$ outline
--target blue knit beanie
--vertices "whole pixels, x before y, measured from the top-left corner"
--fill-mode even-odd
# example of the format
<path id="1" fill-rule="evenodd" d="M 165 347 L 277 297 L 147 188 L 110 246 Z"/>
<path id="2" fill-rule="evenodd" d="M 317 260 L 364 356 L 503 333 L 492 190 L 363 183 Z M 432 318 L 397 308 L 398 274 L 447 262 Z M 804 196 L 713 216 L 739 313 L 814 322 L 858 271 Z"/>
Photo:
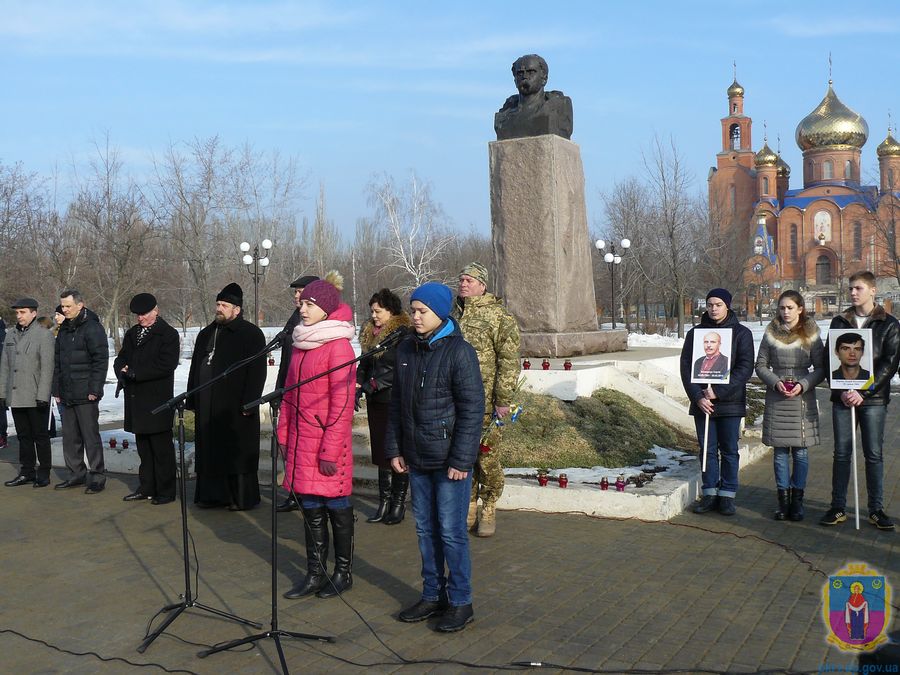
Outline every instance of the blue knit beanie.
<path id="1" fill-rule="evenodd" d="M 418 301 L 424 304 L 441 319 L 445 320 L 450 314 L 452 307 L 453 293 L 449 287 L 438 282 L 427 282 L 419 287 L 411 293 L 410 301 Z"/>

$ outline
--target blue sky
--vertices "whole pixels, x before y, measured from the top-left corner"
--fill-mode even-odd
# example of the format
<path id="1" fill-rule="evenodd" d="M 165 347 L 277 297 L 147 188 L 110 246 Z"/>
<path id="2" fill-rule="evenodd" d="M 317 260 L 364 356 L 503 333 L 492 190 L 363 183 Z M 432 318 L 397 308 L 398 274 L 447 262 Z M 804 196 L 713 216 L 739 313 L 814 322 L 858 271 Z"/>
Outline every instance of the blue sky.
<path id="1" fill-rule="evenodd" d="M 832 53 L 834 88 L 841 99 L 868 120 L 871 135 L 863 151 L 863 177 L 876 168 L 875 148 L 886 134 L 889 108 L 900 121 L 896 43 L 900 32 L 900 5 L 894 2 L 684 2 L 422 2 L 190 2 L 186 0 L 114 2 L 0 2 L 0 55 L 7 91 L 0 109 L 0 162 L 22 161 L 28 169 L 48 175 L 57 166 L 63 178 L 91 154 L 93 141 L 108 135 L 138 179 L 170 142 L 217 135 L 230 146 L 251 142 L 257 148 L 296 156 L 310 177 L 301 215 L 313 216 L 319 182 L 325 186 L 330 218 L 350 237 L 357 218 L 369 214 L 364 188 L 375 173 L 388 172 L 400 179 L 411 170 L 432 183 L 435 196 L 458 229 L 490 230 L 487 143 L 493 139 L 493 114 L 514 90 L 509 66 L 518 55 L 537 52 L 551 65 L 548 88 L 562 90 L 574 100 L 574 141 L 580 145 L 585 167 L 589 223 L 603 227 L 599 192 L 642 170 L 642 155 L 654 135 L 673 137 L 701 193 L 721 142 L 719 120 L 726 112 L 733 59 L 746 94 L 744 111 L 754 119 L 753 149 L 761 147 L 765 119 L 772 148 L 779 133 L 784 157 L 795 170 L 790 187 L 797 187 L 802 172 L 793 129 L 826 93 L 829 57 Z"/>

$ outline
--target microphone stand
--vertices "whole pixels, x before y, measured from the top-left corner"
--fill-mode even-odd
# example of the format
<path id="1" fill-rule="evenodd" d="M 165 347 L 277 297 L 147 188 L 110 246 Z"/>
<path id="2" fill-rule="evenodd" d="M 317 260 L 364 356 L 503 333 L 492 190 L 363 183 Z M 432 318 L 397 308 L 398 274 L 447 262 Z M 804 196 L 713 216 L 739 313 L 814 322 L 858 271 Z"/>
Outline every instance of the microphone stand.
<path id="1" fill-rule="evenodd" d="M 197 602 L 192 591 L 190 573 L 190 555 L 188 545 L 187 509 L 186 494 L 186 479 L 184 410 L 187 397 L 207 388 L 231 373 L 265 354 L 285 337 L 283 330 L 261 351 L 241 361 L 237 362 L 215 377 L 191 390 L 181 393 L 150 412 L 156 414 L 173 407 L 178 412 L 178 434 L 180 482 L 179 495 L 181 516 L 185 590 L 181 596 L 181 601 L 164 606 L 158 613 L 166 613 L 171 612 L 156 630 L 148 634 L 136 650 L 142 654 L 166 629 L 177 618 L 188 608 L 195 608 L 259 629 L 262 624 Z"/>
<path id="2" fill-rule="evenodd" d="M 276 400 L 281 398 L 283 394 L 338 370 L 342 369 L 382 351 L 383 351 L 403 336 L 396 333 L 369 351 L 351 360 L 287 387 L 279 388 L 257 400 L 244 405 L 243 410 L 247 411 L 264 403 L 269 402 L 271 409 L 273 429 L 271 447 L 271 470 L 272 474 L 271 495 L 271 516 L 272 528 L 270 557 L 271 577 L 271 629 L 267 631 L 221 644 L 198 653 L 200 658 L 246 644 L 253 643 L 269 638 L 274 640 L 283 673 L 288 675 L 289 671 L 281 643 L 281 637 L 287 637 L 333 643 L 335 637 L 286 631 L 278 628 L 277 546 L 276 478 L 277 474 L 276 456 L 281 454 L 281 446 L 277 439 L 278 417 L 279 406 Z"/>

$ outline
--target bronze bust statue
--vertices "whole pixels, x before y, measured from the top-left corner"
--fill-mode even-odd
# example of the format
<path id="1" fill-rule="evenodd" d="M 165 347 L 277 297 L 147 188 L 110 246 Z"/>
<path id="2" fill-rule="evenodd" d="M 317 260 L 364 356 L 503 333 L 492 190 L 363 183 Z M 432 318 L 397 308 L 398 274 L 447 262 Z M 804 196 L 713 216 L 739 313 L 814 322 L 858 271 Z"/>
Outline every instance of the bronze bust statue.
<path id="1" fill-rule="evenodd" d="M 571 99 L 559 91 L 545 92 L 544 88 L 547 82 L 549 71 L 546 61 L 536 53 L 519 57 L 511 66 L 517 89 L 519 93 L 508 98 L 501 109 L 495 115 L 494 125 L 497 140 L 501 140 L 553 134 L 570 140 L 573 127 L 573 116 Z"/>

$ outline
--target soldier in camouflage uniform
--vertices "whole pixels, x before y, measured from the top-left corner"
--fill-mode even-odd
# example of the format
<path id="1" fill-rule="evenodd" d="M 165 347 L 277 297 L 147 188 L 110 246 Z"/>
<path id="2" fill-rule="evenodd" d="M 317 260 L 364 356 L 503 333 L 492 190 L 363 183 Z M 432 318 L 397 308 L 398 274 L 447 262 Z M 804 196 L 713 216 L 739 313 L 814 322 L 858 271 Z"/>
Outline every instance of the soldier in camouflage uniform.
<path id="1" fill-rule="evenodd" d="M 481 452 L 473 471 L 472 494 L 468 515 L 468 526 L 477 536 L 488 537 L 495 533 L 495 504 L 502 494 L 504 479 L 500 456 L 501 429 L 495 423 L 495 419 L 501 419 L 508 415 L 520 371 L 519 358 L 520 336 L 516 320 L 504 307 L 500 298 L 486 291 L 489 271 L 482 265 L 474 261 L 466 266 L 459 275 L 458 295 L 453 314 L 460 326 L 464 337 L 476 349 L 484 386 L 486 411 L 484 417 Z M 479 496 L 482 503 L 480 513 L 477 504 Z"/>

